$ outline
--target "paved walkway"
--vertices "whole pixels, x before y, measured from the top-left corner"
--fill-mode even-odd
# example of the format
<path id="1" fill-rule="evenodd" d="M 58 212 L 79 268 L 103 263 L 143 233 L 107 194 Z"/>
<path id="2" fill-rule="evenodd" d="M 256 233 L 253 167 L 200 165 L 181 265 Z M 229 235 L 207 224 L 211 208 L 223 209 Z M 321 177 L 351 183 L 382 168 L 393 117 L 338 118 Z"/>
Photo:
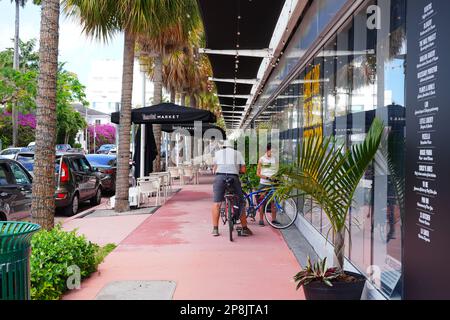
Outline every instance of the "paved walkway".
<path id="1" fill-rule="evenodd" d="M 64 226 L 67 230 L 77 228 L 91 240 L 102 244 L 113 242 L 119 244 L 118 248 L 109 255 L 96 274 L 82 283 L 82 289 L 67 294 L 64 299 L 94 299 L 105 286 L 114 281 L 128 281 L 147 280 L 172 281 L 177 284 L 173 299 L 184 300 L 246 300 L 250 299 L 273 300 L 282 300 L 303 299 L 303 293 L 296 291 L 292 277 L 300 268 L 294 256 L 285 243 L 280 233 L 269 227 L 262 228 L 253 224 L 249 225 L 255 235 L 248 238 L 237 238 L 233 244 L 229 242 L 225 226 L 221 228 L 222 236 L 217 238 L 211 236 L 210 212 L 212 196 L 211 178 L 201 177 L 202 185 L 185 187 L 153 215 L 80 219 L 69 220 Z"/>

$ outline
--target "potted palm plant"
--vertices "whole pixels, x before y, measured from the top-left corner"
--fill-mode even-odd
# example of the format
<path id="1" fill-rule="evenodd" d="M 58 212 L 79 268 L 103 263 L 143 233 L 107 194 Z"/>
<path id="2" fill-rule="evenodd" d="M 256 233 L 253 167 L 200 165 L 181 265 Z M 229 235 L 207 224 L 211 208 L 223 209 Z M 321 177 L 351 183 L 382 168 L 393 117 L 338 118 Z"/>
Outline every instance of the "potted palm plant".
<path id="1" fill-rule="evenodd" d="M 310 196 L 317 202 L 329 219 L 334 237 L 335 268 L 326 268 L 326 260 L 317 262 L 313 264 L 309 261 L 308 266 L 295 277 L 299 288 L 303 286 L 307 299 L 324 299 L 335 300 L 344 299 L 351 300 L 360 299 L 365 285 L 365 278 L 359 275 L 344 271 L 345 238 L 347 229 L 346 223 L 349 211 L 352 206 L 355 192 L 368 167 L 373 160 L 379 148 L 383 134 L 384 128 L 382 121 L 376 118 L 373 123 L 363 143 L 354 146 L 346 152 L 343 145 L 339 145 L 333 137 L 325 139 L 314 137 L 304 139 L 303 143 L 299 148 L 297 160 L 293 165 L 281 166 L 277 176 L 279 183 L 275 197 L 288 198 L 297 191 Z"/>

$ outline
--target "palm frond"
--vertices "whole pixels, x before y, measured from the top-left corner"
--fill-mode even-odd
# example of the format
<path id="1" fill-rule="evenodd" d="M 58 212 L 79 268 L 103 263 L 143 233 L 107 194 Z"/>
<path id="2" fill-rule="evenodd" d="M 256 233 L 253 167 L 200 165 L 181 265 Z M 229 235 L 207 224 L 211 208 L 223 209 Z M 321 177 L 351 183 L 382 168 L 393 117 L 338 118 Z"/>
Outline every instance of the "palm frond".
<path id="1" fill-rule="evenodd" d="M 311 196 L 321 207 L 327 216 L 335 233 L 339 233 L 345 230 L 348 213 L 352 205 L 354 194 L 365 172 L 377 153 L 383 134 L 384 126 L 380 119 L 375 119 L 363 143 L 354 146 L 344 153 L 344 146 L 338 144 L 334 138 L 313 137 L 304 139 L 303 143 L 299 148 L 298 158 L 295 165 L 281 166 L 277 176 L 280 183 L 275 196 L 280 198 L 292 195 L 295 190 L 300 190 L 304 193 Z"/>

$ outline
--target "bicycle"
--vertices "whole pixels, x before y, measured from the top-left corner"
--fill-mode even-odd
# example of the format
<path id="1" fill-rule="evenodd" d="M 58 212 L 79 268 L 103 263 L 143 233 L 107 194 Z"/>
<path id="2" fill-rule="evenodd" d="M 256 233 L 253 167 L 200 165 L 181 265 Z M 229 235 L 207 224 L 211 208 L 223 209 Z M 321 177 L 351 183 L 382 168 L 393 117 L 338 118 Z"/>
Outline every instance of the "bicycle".
<path id="1" fill-rule="evenodd" d="M 230 241 L 233 242 L 233 236 L 234 226 L 238 224 L 240 215 L 239 197 L 235 194 L 234 185 L 234 178 L 229 177 L 225 179 L 225 201 L 221 204 L 220 211 L 220 215 L 225 226 L 228 222 L 229 229 L 229 233 Z"/>
<path id="2" fill-rule="evenodd" d="M 256 222 L 256 215 L 265 203 L 264 216 L 269 225 L 276 229 L 283 230 L 288 228 L 294 224 L 297 218 L 298 214 L 297 206 L 294 200 L 290 198 L 281 200 L 274 196 L 276 189 L 275 185 L 267 188 L 263 188 L 259 190 L 248 193 L 244 193 L 244 197 L 248 204 L 246 213 L 248 218 L 249 218 Z M 272 206 L 272 201 L 275 201 L 276 217 L 278 224 L 272 221 L 272 216 L 271 210 Z M 260 201 L 254 201 L 254 197 L 259 198 L 260 194 L 265 194 L 265 198 Z M 269 218 L 268 214 L 271 215 Z"/>

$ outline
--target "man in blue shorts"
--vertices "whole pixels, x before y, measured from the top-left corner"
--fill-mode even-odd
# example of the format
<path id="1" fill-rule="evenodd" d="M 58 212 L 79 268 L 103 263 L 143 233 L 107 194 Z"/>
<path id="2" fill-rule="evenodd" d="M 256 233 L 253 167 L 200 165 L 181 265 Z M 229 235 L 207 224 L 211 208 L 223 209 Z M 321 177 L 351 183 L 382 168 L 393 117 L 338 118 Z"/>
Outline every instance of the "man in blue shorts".
<path id="1" fill-rule="evenodd" d="M 213 171 L 216 176 L 213 187 L 214 195 L 214 202 L 212 210 L 212 214 L 213 230 L 212 234 L 216 237 L 220 235 L 219 232 L 220 206 L 225 199 L 226 179 L 229 178 L 234 178 L 234 183 L 233 188 L 235 193 L 241 200 L 240 207 L 242 211 L 240 219 L 243 227 L 242 236 L 249 236 L 253 234 L 247 226 L 247 222 L 244 208 L 245 208 L 244 204 L 243 193 L 239 174 L 244 174 L 246 171 L 245 161 L 241 153 L 235 150 L 230 142 L 226 141 L 222 149 L 215 152 Z"/>

